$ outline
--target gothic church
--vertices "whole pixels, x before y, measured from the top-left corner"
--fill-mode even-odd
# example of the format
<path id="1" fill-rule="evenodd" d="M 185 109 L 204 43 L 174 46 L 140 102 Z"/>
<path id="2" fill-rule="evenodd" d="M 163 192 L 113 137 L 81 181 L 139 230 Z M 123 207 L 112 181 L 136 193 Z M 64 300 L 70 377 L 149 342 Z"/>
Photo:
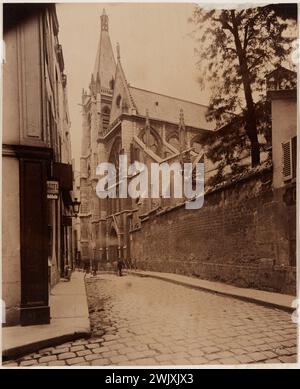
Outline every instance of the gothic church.
<path id="1" fill-rule="evenodd" d="M 153 212 L 162 212 L 166 209 L 178 206 L 183 199 L 151 199 L 111 198 L 99 199 L 96 194 L 96 186 L 99 178 L 96 174 L 96 166 L 102 162 L 111 162 L 118 168 L 119 155 L 126 155 L 130 164 L 138 160 L 147 166 L 152 162 L 158 163 L 180 161 L 189 161 L 195 164 L 204 158 L 200 138 L 202 134 L 213 131 L 213 125 L 207 122 L 205 115 L 207 107 L 202 105 L 131 86 L 127 81 L 120 59 L 120 50 L 117 46 L 117 59 L 115 60 L 109 34 L 109 20 L 104 9 L 101 18 L 101 33 L 95 62 L 88 91 L 82 90 L 82 111 L 83 119 L 80 187 L 81 193 L 81 213 L 80 217 L 81 227 L 81 256 L 83 261 L 90 261 L 98 268 L 105 268 L 119 257 L 130 262 L 131 256 L 130 250 L 131 234 L 134 230 L 142 228 L 144 220 Z"/>

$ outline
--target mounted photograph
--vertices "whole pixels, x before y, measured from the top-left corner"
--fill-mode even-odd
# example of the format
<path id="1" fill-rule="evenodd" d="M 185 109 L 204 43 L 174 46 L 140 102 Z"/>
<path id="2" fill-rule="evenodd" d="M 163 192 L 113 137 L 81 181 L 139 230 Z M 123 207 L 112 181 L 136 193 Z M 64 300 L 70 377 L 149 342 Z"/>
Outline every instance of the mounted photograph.
<path id="1" fill-rule="evenodd" d="M 296 368 L 298 364 L 297 240 L 299 236 L 297 213 L 298 66 L 299 62 L 298 7 L 296 3 L 242 3 L 237 4 L 181 3 L 141 3 L 85 2 L 43 3 L 3 3 L 2 121 L 2 368 L 75 367 L 203 367 Z"/>

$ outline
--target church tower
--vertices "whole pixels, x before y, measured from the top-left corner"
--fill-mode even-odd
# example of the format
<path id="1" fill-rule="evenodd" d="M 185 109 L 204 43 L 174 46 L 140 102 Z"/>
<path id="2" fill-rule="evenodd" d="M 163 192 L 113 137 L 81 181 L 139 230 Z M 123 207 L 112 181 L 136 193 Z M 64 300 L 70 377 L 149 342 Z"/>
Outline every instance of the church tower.
<path id="1" fill-rule="evenodd" d="M 99 163 L 107 160 L 106 151 L 104 145 L 99 142 L 99 138 L 107 129 L 109 124 L 113 93 L 115 81 L 116 64 L 109 35 L 109 19 L 104 9 L 100 19 L 100 36 L 94 66 L 92 73 L 88 91 L 83 90 L 82 95 L 82 135 L 81 158 L 81 174 L 80 178 L 81 192 L 81 255 L 83 260 L 94 262 L 100 260 L 105 253 L 102 253 L 100 249 L 104 246 L 101 241 L 105 239 L 106 233 L 104 222 L 106 215 L 104 202 L 100 201 L 96 194 L 96 185 L 98 179 L 96 175 L 96 168 Z"/>

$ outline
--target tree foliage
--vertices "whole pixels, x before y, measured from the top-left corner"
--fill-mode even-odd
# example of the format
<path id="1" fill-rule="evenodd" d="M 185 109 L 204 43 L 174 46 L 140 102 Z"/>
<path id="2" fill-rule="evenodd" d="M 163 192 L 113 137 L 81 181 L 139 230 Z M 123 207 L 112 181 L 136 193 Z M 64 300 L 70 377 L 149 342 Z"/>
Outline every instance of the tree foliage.
<path id="1" fill-rule="evenodd" d="M 281 18 L 273 7 L 269 6 L 235 10 L 207 9 L 196 6 L 192 19 L 196 26 L 195 37 L 197 43 L 198 65 L 200 73 L 199 81 L 202 87 L 207 84 L 211 87 L 211 96 L 207 118 L 216 122 L 216 127 L 221 127 L 237 114 L 242 118 L 244 128 L 250 144 L 252 163 L 252 167 L 260 163 L 260 147 L 257 134 L 263 126 L 261 116 L 267 108 L 263 108 L 266 99 L 265 78 L 277 65 L 286 64 L 292 49 L 292 42 L 296 36 L 296 20 Z M 233 125 L 232 130 L 232 137 L 241 135 Z"/>

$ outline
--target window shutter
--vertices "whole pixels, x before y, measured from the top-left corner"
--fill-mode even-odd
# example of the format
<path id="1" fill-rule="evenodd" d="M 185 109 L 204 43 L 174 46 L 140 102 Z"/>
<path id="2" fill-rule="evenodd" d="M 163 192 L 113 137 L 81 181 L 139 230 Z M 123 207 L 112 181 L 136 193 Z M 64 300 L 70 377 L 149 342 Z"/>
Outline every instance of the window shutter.
<path id="1" fill-rule="evenodd" d="M 292 177 L 295 178 L 296 178 L 297 166 L 297 136 L 294 136 L 291 141 L 292 159 Z"/>
<path id="2" fill-rule="evenodd" d="M 283 167 L 282 171 L 283 175 L 283 180 L 286 181 L 291 179 L 292 177 L 292 153 L 291 140 L 288 141 L 283 143 L 282 142 L 283 160 Z"/>

